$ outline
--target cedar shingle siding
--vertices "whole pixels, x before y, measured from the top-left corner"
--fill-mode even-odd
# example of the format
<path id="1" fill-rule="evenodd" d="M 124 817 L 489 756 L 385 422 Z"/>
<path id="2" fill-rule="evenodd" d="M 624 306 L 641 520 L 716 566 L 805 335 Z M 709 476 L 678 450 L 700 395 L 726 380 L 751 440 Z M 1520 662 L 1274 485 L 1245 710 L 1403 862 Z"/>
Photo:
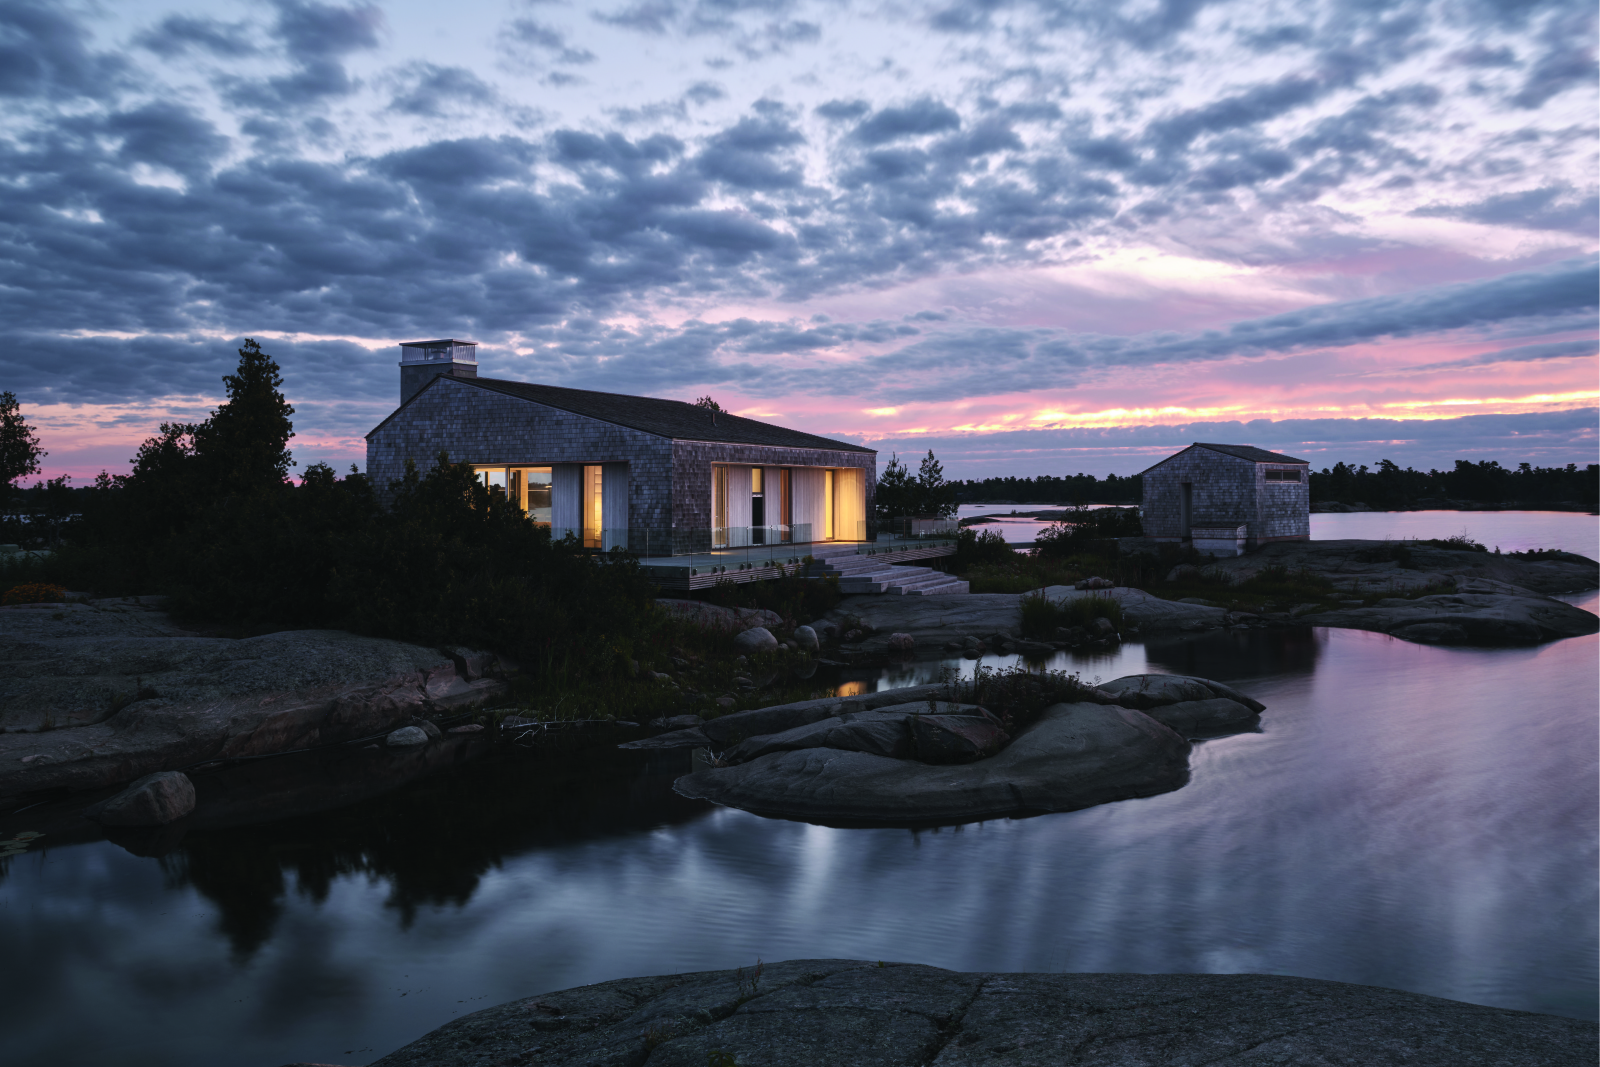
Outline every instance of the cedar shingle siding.
<path id="1" fill-rule="evenodd" d="M 1196 443 L 1144 472 L 1141 516 L 1145 535 L 1163 541 L 1187 541 L 1194 526 L 1248 525 L 1248 546 L 1276 540 L 1309 540 L 1309 462 L 1251 446 Z M 1187 528 L 1183 521 L 1184 485 L 1190 486 L 1190 513 Z"/>
<path id="2" fill-rule="evenodd" d="M 656 529 L 704 529 L 711 525 L 711 474 L 713 462 L 774 467 L 853 467 L 863 469 L 869 515 L 875 491 L 876 451 L 720 412 L 713 423 L 710 411 L 684 402 L 441 374 L 367 435 L 367 473 L 382 496 L 391 481 L 402 476 L 407 458 L 426 470 L 443 451 L 456 463 L 534 465 L 627 463 L 628 527 Z"/>

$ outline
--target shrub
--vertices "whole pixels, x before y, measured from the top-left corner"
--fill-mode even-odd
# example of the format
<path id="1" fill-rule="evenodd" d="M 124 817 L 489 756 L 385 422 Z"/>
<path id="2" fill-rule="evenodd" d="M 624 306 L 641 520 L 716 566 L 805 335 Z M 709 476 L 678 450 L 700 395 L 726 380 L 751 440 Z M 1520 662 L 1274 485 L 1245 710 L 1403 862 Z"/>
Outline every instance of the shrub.
<path id="1" fill-rule="evenodd" d="M 1003 565 L 1012 561 L 1019 555 L 1006 541 L 1003 533 L 996 530 L 987 530 L 980 532 L 970 527 L 960 529 L 956 539 L 956 552 L 947 562 L 947 566 L 957 573 L 962 573 L 975 565 Z"/>
<path id="2" fill-rule="evenodd" d="M 1021 605 L 1022 631 L 1025 636 L 1043 639 L 1053 637 L 1057 627 L 1089 626 L 1096 618 L 1107 618 L 1121 631 L 1123 619 L 1121 602 L 1113 598 L 1093 595 L 1053 601 L 1041 592 L 1024 598 Z"/>
<path id="3" fill-rule="evenodd" d="M 65 588 L 59 585 L 35 582 L 16 586 L 7 591 L 0 599 L 2 605 L 63 602 L 65 598 Z"/>
<path id="4" fill-rule="evenodd" d="M 979 666 L 970 680 L 950 681 L 950 700 L 961 703 L 978 704 L 999 717 L 1011 733 L 1035 721 L 1045 708 L 1057 703 L 1070 703 L 1082 700 L 1088 688 L 1077 675 L 1061 671 L 1031 671 L 1023 667 L 997 669 Z"/>
<path id="5" fill-rule="evenodd" d="M 1486 546 L 1470 538 L 1464 530 L 1462 533 L 1443 539 L 1429 539 L 1418 543 L 1444 549 L 1459 551 L 1488 552 Z"/>

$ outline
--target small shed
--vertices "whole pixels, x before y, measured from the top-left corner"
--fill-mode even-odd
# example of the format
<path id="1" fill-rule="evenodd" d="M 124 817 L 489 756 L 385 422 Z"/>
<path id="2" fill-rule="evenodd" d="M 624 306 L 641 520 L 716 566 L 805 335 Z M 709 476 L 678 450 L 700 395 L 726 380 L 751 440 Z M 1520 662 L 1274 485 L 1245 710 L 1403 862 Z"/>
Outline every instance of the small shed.
<path id="1" fill-rule="evenodd" d="M 1309 540 L 1309 462 L 1249 445 L 1195 443 L 1143 472 L 1141 517 L 1145 535 L 1157 541 L 1191 542 L 1197 550 L 1215 555 L 1238 555 L 1246 548 L 1274 541 Z"/>

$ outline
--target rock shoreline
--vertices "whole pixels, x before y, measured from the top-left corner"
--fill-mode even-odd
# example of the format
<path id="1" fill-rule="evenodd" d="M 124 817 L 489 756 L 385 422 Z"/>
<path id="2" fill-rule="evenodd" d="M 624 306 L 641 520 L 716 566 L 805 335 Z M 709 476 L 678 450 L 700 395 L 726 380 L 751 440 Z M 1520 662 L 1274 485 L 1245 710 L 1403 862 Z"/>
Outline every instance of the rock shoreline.
<path id="1" fill-rule="evenodd" d="M 201 636 L 179 628 L 149 597 L 124 600 L 0 607 L 0 798 L 59 790 L 97 790 L 152 774 L 210 761 L 288 752 L 380 734 L 443 711 L 482 703 L 502 691 L 492 656 L 460 649 L 449 655 L 436 649 L 333 631 L 300 629 L 239 640 Z"/>
<path id="2" fill-rule="evenodd" d="M 624 979 L 523 998 L 464 1016 L 375 1061 L 370 1067 L 467 1067 L 488 1063 L 547 1067 L 702 1067 L 711 1062 L 764 1067 L 872 1064 L 878 1067 L 1059 1067 L 1062 1063 L 1188 1067 L 1197 1063 L 1316 1064 L 1331 1067 L 1457 1067 L 1471 1063 L 1521 1067 L 1576 1067 L 1597 1061 L 1597 1027 L 1588 1021 L 1477 1005 L 1372 986 L 1276 975 L 1015 973 L 957 972 L 923 965 L 855 960 L 796 960 L 750 968 Z"/>

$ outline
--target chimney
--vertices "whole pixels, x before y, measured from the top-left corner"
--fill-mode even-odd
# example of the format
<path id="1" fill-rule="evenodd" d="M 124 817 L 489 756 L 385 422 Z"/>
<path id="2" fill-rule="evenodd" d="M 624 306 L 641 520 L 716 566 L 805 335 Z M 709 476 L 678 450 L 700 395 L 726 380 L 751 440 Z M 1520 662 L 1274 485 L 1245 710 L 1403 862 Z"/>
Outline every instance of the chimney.
<path id="1" fill-rule="evenodd" d="M 477 378 L 476 342 L 451 339 L 433 340 L 401 343 L 401 404 L 406 403 L 436 377 L 444 375 L 466 378 Z"/>

